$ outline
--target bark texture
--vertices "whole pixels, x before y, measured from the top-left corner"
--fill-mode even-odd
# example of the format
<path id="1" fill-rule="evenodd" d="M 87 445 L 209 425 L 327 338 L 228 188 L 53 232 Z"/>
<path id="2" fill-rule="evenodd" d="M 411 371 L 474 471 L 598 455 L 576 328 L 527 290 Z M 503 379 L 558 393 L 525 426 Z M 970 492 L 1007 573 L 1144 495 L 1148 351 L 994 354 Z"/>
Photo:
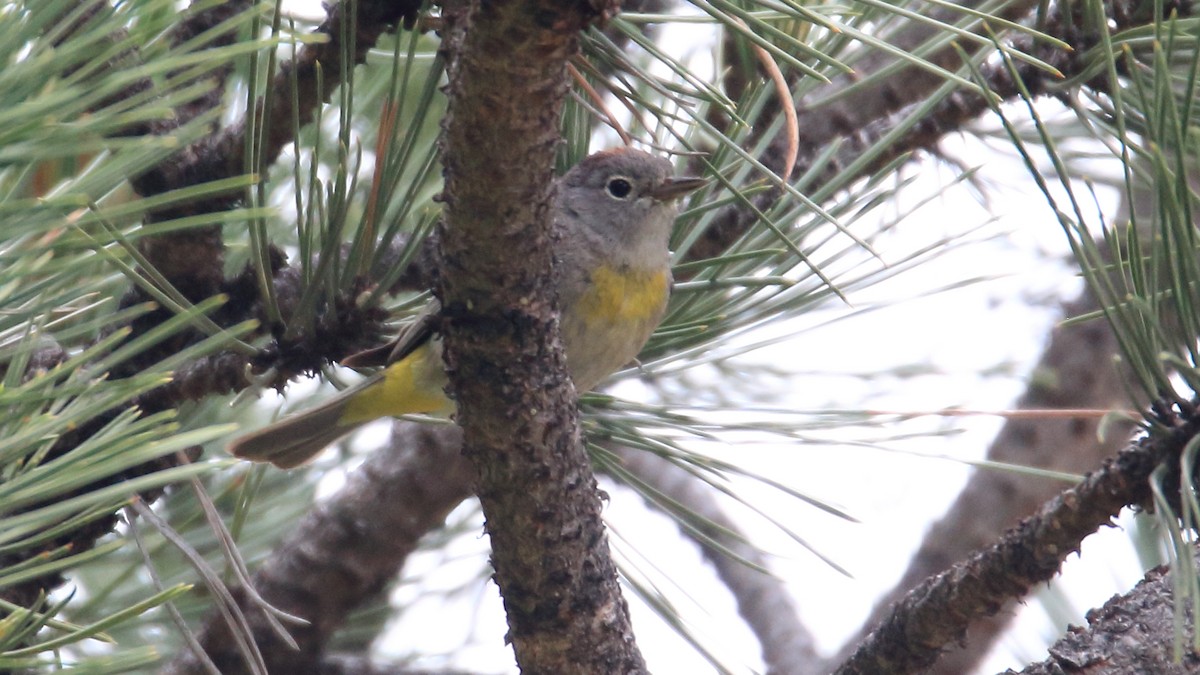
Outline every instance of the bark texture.
<path id="1" fill-rule="evenodd" d="M 507 0 L 447 8 L 443 46 L 449 62 L 448 109 L 443 140 L 445 219 L 441 228 L 440 293 L 444 308 L 445 359 L 464 434 L 464 451 L 478 469 L 480 497 L 491 542 L 495 579 L 501 591 L 518 664 L 525 673 L 631 673 L 644 672 L 607 545 L 595 479 L 580 440 L 574 388 L 567 374 L 558 331 L 556 300 L 551 284 L 550 189 L 560 113 L 568 87 L 567 60 L 577 52 L 579 31 L 617 10 L 615 5 L 539 0 Z"/>
<path id="2" fill-rule="evenodd" d="M 1071 627 L 1066 635 L 1049 649 L 1050 657 L 1020 671 L 1021 675 L 1187 675 L 1200 672 L 1200 655 L 1188 649 L 1189 637 L 1183 638 L 1181 654 L 1175 654 L 1176 643 L 1168 637 L 1176 633 L 1175 603 L 1178 599 L 1173 591 L 1176 581 L 1167 567 L 1154 568 L 1130 593 L 1112 599 L 1101 608 L 1090 611 L 1087 616 L 1088 627 Z M 1183 613 L 1181 623 L 1184 636 L 1190 636 L 1195 630 L 1195 619 L 1189 607 Z M 1006 675 L 1016 675 L 1016 671 L 1008 670 Z"/>

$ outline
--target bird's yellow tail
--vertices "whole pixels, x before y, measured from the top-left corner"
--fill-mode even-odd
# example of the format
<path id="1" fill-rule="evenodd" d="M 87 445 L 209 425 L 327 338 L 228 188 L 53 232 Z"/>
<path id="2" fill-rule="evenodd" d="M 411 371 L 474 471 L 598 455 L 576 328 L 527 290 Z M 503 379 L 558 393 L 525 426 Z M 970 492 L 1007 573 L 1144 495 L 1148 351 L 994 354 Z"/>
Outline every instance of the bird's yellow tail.
<path id="1" fill-rule="evenodd" d="M 253 461 L 268 462 L 285 469 L 301 465 L 338 439 L 365 424 L 379 418 L 417 413 L 450 414 L 453 406 L 444 393 L 446 378 L 441 366 L 440 346 L 437 342 L 419 347 L 402 360 L 389 366 L 358 385 L 317 406 L 279 420 L 263 428 L 240 437 L 230 444 L 228 451 L 235 456 Z"/>
<path id="2" fill-rule="evenodd" d="M 240 437 L 230 444 L 228 451 L 239 458 L 260 462 L 268 462 L 285 469 L 296 467 L 306 462 L 338 439 L 369 421 L 364 420 L 348 423 L 343 422 L 342 417 L 352 397 L 339 395 L 319 406 L 281 419 L 263 428 Z"/>

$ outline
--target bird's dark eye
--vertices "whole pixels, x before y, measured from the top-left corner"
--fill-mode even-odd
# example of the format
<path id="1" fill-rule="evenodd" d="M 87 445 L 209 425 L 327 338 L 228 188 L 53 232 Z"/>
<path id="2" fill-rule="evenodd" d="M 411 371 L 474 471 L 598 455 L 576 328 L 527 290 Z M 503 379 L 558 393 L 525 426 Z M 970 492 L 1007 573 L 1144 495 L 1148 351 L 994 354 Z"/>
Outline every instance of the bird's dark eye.
<path id="1" fill-rule="evenodd" d="M 606 185 L 607 192 L 613 197 L 617 199 L 624 199 L 629 196 L 632 191 L 632 186 L 628 179 L 621 177 L 610 178 Z"/>

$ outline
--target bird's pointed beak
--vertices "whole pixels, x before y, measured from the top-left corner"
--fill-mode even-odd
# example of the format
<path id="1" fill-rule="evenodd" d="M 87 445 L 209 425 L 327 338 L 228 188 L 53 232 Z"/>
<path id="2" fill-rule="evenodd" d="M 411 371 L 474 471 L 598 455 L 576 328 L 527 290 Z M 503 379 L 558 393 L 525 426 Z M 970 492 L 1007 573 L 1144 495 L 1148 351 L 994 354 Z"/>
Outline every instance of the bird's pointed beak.
<path id="1" fill-rule="evenodd" d="M 676 199 L 705 186 L 709 181 L 703 178 L 683 177 L 681 178 L 668 178 L 650 192 L 650 196 L 659 201 L 668 201 Z"/>

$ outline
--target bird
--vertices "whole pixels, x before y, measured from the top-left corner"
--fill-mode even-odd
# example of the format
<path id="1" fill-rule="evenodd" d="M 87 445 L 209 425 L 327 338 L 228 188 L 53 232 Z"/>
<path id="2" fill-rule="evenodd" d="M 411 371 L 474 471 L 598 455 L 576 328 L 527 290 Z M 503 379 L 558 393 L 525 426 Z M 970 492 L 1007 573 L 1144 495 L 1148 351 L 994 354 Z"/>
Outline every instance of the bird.
<path id="1" fill-rule="evenodd" d="M 552 205 L 556 286 L 560 305 L 560 327 L 569 374 L 578 392 L 590 391 L 609 375 L 632 362 L 663 318 L 672 286 L 669 241 L 680 198 L 707 184 L 706 179 L 674 176 L 672 165 L 667 159 L 632 148 L 622 147 L 590 154 L 556 181 Z M 357 367 L 383 359 L 384 367 L 362 381 L 321 403 L 235 439 L 227 449 L 234 456 L 287 469 L 304 464 L 335 441 L 368 422 L 411 413 L 450 417 L 455 406 L 445 392 L 448 381 L 442 363 L 442 340 L 435 330 L 440 307 L 435 299 L 391 343 L 346 359 L 342 364 Z"/>

